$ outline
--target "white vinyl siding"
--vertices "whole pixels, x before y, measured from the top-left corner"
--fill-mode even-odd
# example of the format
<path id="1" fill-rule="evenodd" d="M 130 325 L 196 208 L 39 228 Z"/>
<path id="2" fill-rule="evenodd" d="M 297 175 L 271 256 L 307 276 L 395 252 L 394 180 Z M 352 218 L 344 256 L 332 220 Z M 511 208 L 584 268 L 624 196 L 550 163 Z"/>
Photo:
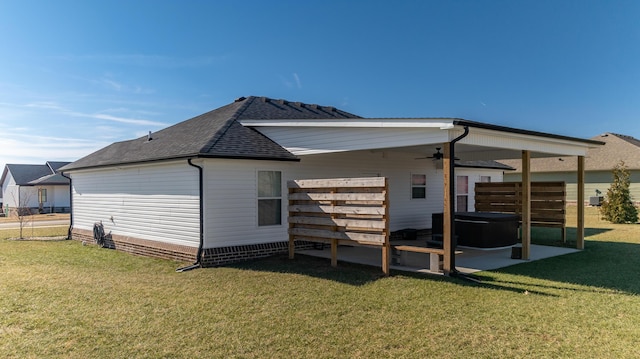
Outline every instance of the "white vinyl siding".
<path id="1" fill-rule="evenodd" d="M 106 233 L 184 245 L 197 246 L 199 242 L 199 203 L 198 170 L 185 162 L 162 163 L 144 166 L 103 169 L 91 171 L 80 171 L 72 173 L 73 197 L 74 227 L 87 230 L 92 230 L 94 223 L 102 221 Z"/>
<path id="2" fill-rule="evenodd" d="M 19 186 L 16 185 L 15 181 L 9 173 L 3 184 L 3 204 L 4 208 L 18 208 L 18 202 L 19 198 L 18 191 Z"/>
<path id="3" fill-rule="evenodd" d="M 436 169 L 435 162 L 429 159 L 416 159 L 416 154 L 390 151 L 354 151 L 356 152 L 302 156 L 300 162 L 226 159 L 206 159 L 195 162 L 204 168 L 204 204 L 205 248 L 267 243 L 288 240 L 286 180 L 312 178 L 360 177 L 364 174 L 375 174 L 389 178 L 390 208 L 390 226 L 392 231 L 407 228 L 431 228 L 431 213 L 443 211 L 443 169 Z M 74 227 L 91 231 L 95 222 L 102 221 L 107 233 L 178 244 L 197 246 L 199 239 L 199 211 L 198 170 L 184 161 L 133 167 L 78 171 L 72 173 L 73 185 Z M 281 171 L 281 184 L 282 204 L 280 225 L 259 226 L 258 213 L 258 171 Z M 409 179 L 412 173 L 426 174 L 426 200 L 411 200 L 412 183 Z M 501 171 L 463 169 L 472 181 L 479 181 L 479 175 L 492 175 L 492 182 L 501 180 Z"/>
<path id="4" fill-rule="evenodd" d="M 70 202 L 69 187 L 62 185 L 55 186 L 38 186 L 34 187 L 39 191 L 41 190 L 46 191 L 46 201 L 43 202 L 43 209 L 50 209 L 70 206 Z M 36 196 L 36 206 L 39 204 Z"/>
<path id="5" fill-rule="evenodd" d="M 414 153 L 357 151 L 346 153 L 303 156 L 300 162 L 257 161 L 224 159 L 205 159 L 205 241 L 205 248 L 284 241 L 288 240 L 286 217 L 286 181 L 293 179 L 349 177 L 360 177 L 366 173 L 374 173 L 389 178 L 390 196 L 390 221 L 391 231 L 406 228 L 431 228 L 431 213 L 443 211 L 443 171 L 436 169 L 433 161 L 424 159 L 416 160 Z M 256 204 L 257 192 L 256 172 L 278 170 L 282 172 L 282 188 L 283 200 L 281 225 L 267 226 L 258 226 L 258 221 Z M 411 181 L 407 180 L 411 173 L 426 173 L 426 200 L 419 201 L 411 200 Z"/>
<path id="6" fill-rule="evenodd" d="M 456 168 L 456 175 L 461 176 L 467 176 L 468 178 L 467 202 L 468 207 L 467 211 L 475 211 L 475 184 L 479 182 L 503 182 L 503 174 L 502 170 L 493 169 L 471 168 Z"/>

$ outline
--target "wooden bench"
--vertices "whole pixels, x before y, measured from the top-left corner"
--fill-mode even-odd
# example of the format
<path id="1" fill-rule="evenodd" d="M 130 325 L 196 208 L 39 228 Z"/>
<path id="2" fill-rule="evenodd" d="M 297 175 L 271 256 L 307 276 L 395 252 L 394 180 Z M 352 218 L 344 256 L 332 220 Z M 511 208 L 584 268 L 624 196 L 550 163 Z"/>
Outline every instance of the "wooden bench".
<path id="1" fill-rule="evenodd" d="M 393 255 L 399 256 L 401 266 L 406 262 L 406 256 L 405 252 L 424 253 L 430 254 L 429 263 L 429 267 L 430 271 L 435 272 L 440 272 L 440 259 L 445 253 L 443 248 L 424 247 L 404 245 L 392 245 L 391 247 Z M 463 252 L 460 251 L 455 251 L 455 254 L 459 254 Z"/>

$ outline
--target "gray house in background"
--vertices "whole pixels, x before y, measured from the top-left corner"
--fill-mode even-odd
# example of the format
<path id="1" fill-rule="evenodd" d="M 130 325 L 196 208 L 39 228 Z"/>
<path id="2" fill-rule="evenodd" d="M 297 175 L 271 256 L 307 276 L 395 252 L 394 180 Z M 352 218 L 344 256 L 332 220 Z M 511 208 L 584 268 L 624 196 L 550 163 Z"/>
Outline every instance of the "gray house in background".
<path id="1" fill-rule="evenodd" d="M 605 145 L 589 149 L 588 153 L 585 159 L 585 200 L 588 201 L 592 197 L 596 197 L 596 191 L 602 192 L 600 196 L 605 196 L 613 180 L 612 170 L 616 164 L 623 160 L 630 173 L 630 192 L 635 203 L 640 202 L 640 140 L 630 136 L 612 133 L 603 133 L 590 139 L 604 142 Z M 550 157 L 548 158 L 535 158 L 531 160 L 531 175 L 532 181 L 564 181 L 567 185 L 567 201 L 576 201 L 576 185 L 577 181 L 576 174 L 577 164 L 575 159 L 567 157 Z M 503 181 L 520 181 L 522 176 L 522 163 L 518 160 L 502 160 L 499 161 L 516 169 L 515 171 L 505 172 Z"/>
<path id="2" fill-rule="evenodd" d="M 9 164 L 5 165 L 0 182 L 2 186 L 2 196 L 3 202 L 2 211 L 6 216 L 21 207 L 28 208 L 34 213 L 69 212 L 70 204 L 70 180 L 58 172 L 61 167 L 71 162 L 49 161 L 42 165 L 30 164 Z"/>

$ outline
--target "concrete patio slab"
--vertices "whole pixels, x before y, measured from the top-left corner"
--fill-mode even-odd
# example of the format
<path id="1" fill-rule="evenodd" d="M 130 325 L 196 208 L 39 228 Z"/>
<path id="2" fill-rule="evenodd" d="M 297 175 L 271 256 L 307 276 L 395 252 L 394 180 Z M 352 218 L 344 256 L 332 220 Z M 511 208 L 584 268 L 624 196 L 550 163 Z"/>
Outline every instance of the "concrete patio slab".
<path id="1" fill-rule="evenodd" d="M 465 247 L 458 247 L 457 251 L 462 253 L 456 254 L 456 269 L 462 273 L 471 273 L 502 268 L 517 264 L 578 252 L 577 249 L 535 245 L 531 245 L 529 260 L 511 259 L 512 246 L 494 249 L 481 249 Z M 339 246 L 338 251 L 338 261 L 362 264 L 381 267 L 382 248 L 353 246 Z M 403 252 L 401 256 L 397 255 L 392 257 L 392 269 L 396 270 L 434 274 L 443 274 L 439 272 L 430 271 L 430 255 L 423 253 Z M 299 251 L 295 253 L 325 258 L 330 258 L 332 254 L 328 245 L 323 249 L 314 249 Z M 403 244 L 416 246 L 415 241 L 401 241 L 399 242 L 391 242 L 395 245 Z"/>

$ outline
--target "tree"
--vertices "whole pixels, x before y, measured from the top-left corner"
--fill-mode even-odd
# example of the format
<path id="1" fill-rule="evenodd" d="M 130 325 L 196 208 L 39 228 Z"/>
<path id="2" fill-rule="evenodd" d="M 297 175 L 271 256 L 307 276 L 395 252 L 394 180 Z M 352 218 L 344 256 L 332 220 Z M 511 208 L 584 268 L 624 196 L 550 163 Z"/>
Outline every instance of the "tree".
<path id="1" fill-rule="evenodd" d="M 18 238 L 22 239 L 24 238 L 23 234 L 23 230 L 26 225 L 31 221 L 31 210 L 29 206 L 32 196 L 32 191 L 22 191 L 20 187 L 18 187 L 18 199 L 15 198 L 15 193 L 12 193 L 13 200 L 17 205 L 16 211 L 19 227 L 20 234 Z"/>
<path id="2" fill-rule="evenodd" d="M 613 182 L 607 192 L 606 197 L 602 204 L 601 211 L 602 218 L 613 223 L 638 223 L 638 211 L 632 201 L 629 188 L 630 184 L 630 174 L 624 162 L 620 161 L 613 169 Z"/>

